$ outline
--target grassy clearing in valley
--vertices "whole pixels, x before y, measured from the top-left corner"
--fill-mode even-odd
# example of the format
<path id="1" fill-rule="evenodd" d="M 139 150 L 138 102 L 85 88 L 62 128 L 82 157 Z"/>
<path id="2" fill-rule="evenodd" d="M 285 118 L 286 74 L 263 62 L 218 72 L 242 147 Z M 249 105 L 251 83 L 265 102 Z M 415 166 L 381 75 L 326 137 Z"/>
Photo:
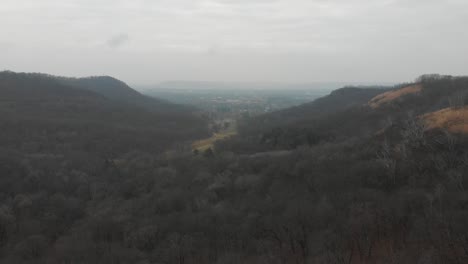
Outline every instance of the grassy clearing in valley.
<path id="1" fill-rule="evenodd" d="M 229 132 L 216 133 L 211 137 L 210 138 L 197 141 L 192 144 L 192 149 L 195 150 L 202 152 L 210 148 L 214 147 L 215 142 L 228 138 L 237 134 L 236 132 L 232 131 L 227 131 Z"/>
<path id="2" fill-rule="evenodd" d="M 230 124 L 229 127 L 217 133 L 215 133 L 209 138 L 196 141 L 192 144 L 192 149 L 201 152 L 205 151 L 209 149 L 213 149 L 214 147 L 215 142 L 226 139 L 233 136 L 237 135 L 237 129 L 236 122 L 233 120 L 227 120 Z"/>

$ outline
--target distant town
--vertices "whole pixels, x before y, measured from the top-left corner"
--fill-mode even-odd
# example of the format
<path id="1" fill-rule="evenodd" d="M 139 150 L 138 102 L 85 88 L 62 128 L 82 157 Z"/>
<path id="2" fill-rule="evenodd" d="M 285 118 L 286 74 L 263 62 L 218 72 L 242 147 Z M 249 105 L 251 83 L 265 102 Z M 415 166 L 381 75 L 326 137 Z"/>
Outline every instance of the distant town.
<path id="1" fill-rule="evenodd" d="M 171 102 L 181 104 L 192 105 L 209 114 L 211 119 L 215 119 L 238 118 L 244 116 L 253 116 L 290 107 L 296 106 L 316 99 L 329 93 L 332 89 L 300 89 L 288 90 L 266 89 L 217 89 L 213 88 L 207 89 L 200 89 L 180 88 L 176 89 L 166 88 L 157 88 L 144 91 L 147 95 L 164 99 Z"/>

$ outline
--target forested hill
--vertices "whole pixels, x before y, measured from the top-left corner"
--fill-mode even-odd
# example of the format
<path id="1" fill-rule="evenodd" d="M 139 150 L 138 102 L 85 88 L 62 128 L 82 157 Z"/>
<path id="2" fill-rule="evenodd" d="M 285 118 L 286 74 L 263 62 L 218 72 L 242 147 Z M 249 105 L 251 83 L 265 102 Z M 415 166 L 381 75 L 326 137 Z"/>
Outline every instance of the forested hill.
<path id="1" fill-rule="evenodd" d="M 191 110 L 195 110 L 191 107 L 183 105 L 177 105 L 164 100 L 152 97 L 146 96 L 133 89 L 123 82 L 112 77 L 106 76 L 94 76 L 96 77 L 77 78 L 55 77 L 58 81 L 66 85 L 81 89 L 86 89 L 95 92 L 115 101 L 128 104 L 134 106 L 142 107 L 148 110 L 158 112 L 182 112 Z"/>
<path id="2" fill-rule="evenodd" d="M 103 96 L 112 101 L 136 107 L 144 108 L 147 110 L 155 112 L 185 112 L 194 110 L 194 108 L 189 106 L 174 104 L 162 99 L 146 96 L 135 90 L 122 81 L 109 76 L 96 76 L 80 78 L 57 76 L 39 73 L 16 73 L 8 71 L 0 73 L 5 78 L 8 74 L 10 79 L 15 75 L 19 78 L 34 78 L 37 80 L 50 81 L 54 81 L 69 87 L 82 90 L 88 90 Z"/>
<path id="3" fill-rule="evenodd" d="M 85 79 L 72 79 L 41 74 L 34 74 L 7 72 L 0 72 L 0 109 L 3 147 L 8 147 L 40 153 L 51 151 L 59 152 L 69 150 L 81 150 L 98 151 L 110 156 L 135 149 L 145 149 L 151 152 L 158 152 L 176 143 L 203 137 L 207 134 L 205 121 L 191 113 L 188 109 L 162 101 L 145 97 L 118 80 L 107 77 L 97 77 Z"/>
<path id="4" fill-rule="evenodd" d="M 358 109 L 374 97 L 391 89 L 390 87 L 346 87 L 333 91 L 328 95 L 317 99 L 309 103 L 286 109 L 242 120 L 239 123 L 239 130 L 242 140 L 233 144 L 232 148 L 237 150 L 243 152 L 291 149 L 301 145 L 309 145 L 314 144 L 325 138 L 330 138 L 334 136 L 328 131 L 316 129 L 318 123 L 325 122 L 330 119 L 330 125 L 340 125 L 332 117 L 350 109 Z M 232 144 L 236 139 L 227 143 Z"/>
<path id="5" fill-rule="evenodd" d="M 200 154 L 182 150 L 156 156 L 153 151 L 198 133 L 195 122 L 173 122 L 137 108 L 126 107 L 92 91 L 65 86 L 56 80 L 21 74 L 3 73 L 0 84 L 0 132 L 0 263 L 39 264 L 85 263 L 94 264 L 160 263 L 170 264 L 243 263 L 250 264 L 379 263 L 468 263 L 468 91 L 468 77 L 426 76 L 413 83 L 387 90 L 342 90 L 314 103 L 283 112 L 283 118 L 267 123 L 246 120 L 255 128 L 215 145 L 215 150 Z M 294 121 L 289 123 L 287 113 L 307 108 L 314 110 L 295 113 Z M 342 95 L 348 92 L 358 94 L 347 102 Z"/>
<path id="6" fill-rule="evenodd" d="M 281 112 L 283 119 L 268 119 L 270 115 L 247 121 L 244 125 L 256 126 L 249 130 L 242 130 L 239 136 L 218 144 L 216 153 L 242 153 L 241 158 L 225 167 L 233 184 L 224 200 L 247 211 L 244 216 L 260 211 L 250 227 L 260 231 L 259 240 L 272 244 L 268 252 L 287 263 L 386 263 L 390 258 L 396 263 L 468 263 L 468 209 L 468 77 L 428 75 L 420 78 L 414 83 L 400 86 L 363 99 L 355 105 L 313 117 L 310 112 L 299 112 L 299 117 L 284 114 L 309 107 L 305 106 Z M 250 195 L 248 203 L 236 202 L 240 197 L 235 193 L 241 190 Z"/>
<path id="7" fill-rule="evenodd" d="M 337 112 L 356 106 L 362 105 L 375 96 L 386 91 L 389 87 L 345 87 L 334 91 L 330 95 L 319 98 L 309 103 L 255 117 L 247 121 L 242 128 L 246 131 L 252 131 L 249 133 L 256 133 L 261 132 L 260 130 L 270 129 L 275 127 L 289 125 L 298 122 L 304 123 L 319 119 L 324 115 L 328 115 Z M 254 130 L 259 129 L 258 132 Z"/>
<path id="8" fill-rule="evenodd" d="M 311 103 L 292 108 L 245 120 L 239 124 L 242 142 L 250 142 L 242 147 L 247 151 L 253 150 L 255 146 L 262 150 L 287 149 L 292 149 L 302 145 L 312 145 L 322 142 L 341 140 L 346 140 L 350 138 L 367 138 L 388 127 L 400 124 L 410 116 L 416 117 L 453 106 L 463 104 L 468 90 L 468 78 L 436 75 L 427 75 L 422 77 L 412 84 L 405 84 L 390 88 L 345 88 L 333 92 L 328 96 L 319 99 Z M 240 150 L 242 144 L 237 144 Z"/>

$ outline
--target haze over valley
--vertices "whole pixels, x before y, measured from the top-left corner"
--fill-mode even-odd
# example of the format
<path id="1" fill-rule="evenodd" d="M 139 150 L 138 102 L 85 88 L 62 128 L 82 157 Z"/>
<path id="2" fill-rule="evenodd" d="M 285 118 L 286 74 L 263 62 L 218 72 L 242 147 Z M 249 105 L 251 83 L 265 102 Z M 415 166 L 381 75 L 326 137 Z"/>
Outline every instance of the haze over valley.
<path id="1" fill-rule="evenodd" d="M 425 1 L 381 0 L 237 0 L 116 0 L 0 0 L 0 70 L 0 126 L 0 264 L 356 264 L 379 263 L 468 264 L 468 36 L 468 2 L 463 0 Z"/>

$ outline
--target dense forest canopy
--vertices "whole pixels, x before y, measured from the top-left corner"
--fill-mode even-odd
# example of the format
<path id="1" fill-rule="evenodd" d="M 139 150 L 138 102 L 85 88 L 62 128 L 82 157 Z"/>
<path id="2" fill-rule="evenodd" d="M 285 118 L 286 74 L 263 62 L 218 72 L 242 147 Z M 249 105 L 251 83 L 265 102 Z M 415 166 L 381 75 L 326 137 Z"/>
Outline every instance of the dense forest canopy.
<path id="1" fill-rule="evenodd" d="M 207 136 L 206 123 L 186 110 L 161 112 L 114 98 L 98 88 L 81 87 L 77 79 L 68 84 L 64 79 L 41 75 L 4 72 L 0 74 L 0 263 L 194 263 L 464 263 L 468 262 L 468 173 L 468 139 L 463 131 L 453 132 L 443 126 L 432 126 L 428 123 L 439 117 L 439 110 L 464 110 L 468 102 L 468 77 L 425 76 L 410 84 L 389 88 L 344 88 L 311 103 L 274 113 L 242 120 L 238 136 L 219 142 L 214 150 L 194 155 L 188 148 L 190 141 Z M 375 97 L 387 96 L 392 92 L 389 100 L 377 107 L 370 104 Z M 401 93 L 408 85 L 421 85 L 414 93 Z M 437 124 L 448 124 L 452 121 L 444 115 L 445 121 Z M 461 117 L 463 124 L 468 123 L 468 117 Z"/>
<path id="2" fill-rule="evenodd" d="M 31 153 L 62 154 L 68 152 L 81 151 L 85 150 L 90 153 L 111 157 L 118 155 L 123 151 L 140 150 L 151 152 L 160 152 L 175 144 L 199 138 L 208 135 L 205 120 L 197 116 L 186 108 L 146 97 L 125 85 L 125 92 L 121 92 L 123 83 L 115 80 L 104 88 L 108 91 L 113 89 L 112 83 L 116 84 L 114 92 L 97 92 L 79 85 L 82 81 L 89 84 L 93 80 L 108 79 L 108 77 L 98 77 L 86 79 L 66 79 L 70 82 L 76 82 L 72 85 L 67 85 L 64 78 L 38 74 L 30 74 L 7 72 L 0 72 L 0 109 L 2 132 L 2 147 Z M 116 97 L 125 96 L 125 93 L 132 95 L 130 99 L 138 97 L 147 103 L 151 102 L 154 107 L 149 109 L 141 105 L 126 103 Z"/>

